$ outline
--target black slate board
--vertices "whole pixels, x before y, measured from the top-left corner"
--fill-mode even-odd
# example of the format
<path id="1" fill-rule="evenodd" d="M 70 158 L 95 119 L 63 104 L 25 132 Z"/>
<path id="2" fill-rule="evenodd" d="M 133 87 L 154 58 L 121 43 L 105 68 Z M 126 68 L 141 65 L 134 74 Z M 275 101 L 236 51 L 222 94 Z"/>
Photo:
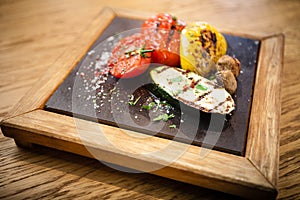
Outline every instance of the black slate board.
<path id="1" fill-rule="evenodd" d="M 101 75 L 102 79 L 95 79 L 95 74 L 99 75 L 100 71 L 95 68 L 95 63 L 99 61 L 98 52 L 103 50 L 96 49 L 100 43 L 112 35 L 124 31 L 135 28 L 139 28 L 142 22 L 138 20 L 117 17 L 111 23 L 95 43 L 82 61 L 77 64 L 73 70 L 46 103 L 44 109 L 50 111 L 95 121 L 132 130 L 136 130 L 143 133 L 208 147 L 218 150 L 239 155 L 244 155 L 247 136 L 248 124 L 252 99 L 253 87 L 255 79 L 256 65 L 260 46 L 260 42 L 255 40 L 240 37 L 225 35 L 228 45 L 228 49 L 227 54 L 236 57 L 240 60 L 242 67 L 242 72 L 238 79 L 238 89 L 233 97 L 236 103 L 236 110 L 229 116 L 207 114 L 180 104 L 180 108 L 169 108 L 161 107 L 156 110 L 152 108 L 150 112 L 140 107 L 152 101 L 158 101 L 158 97 L 153 95 L 147 88 L 151 81 L 149 77 L 148 71 L 141 76 L 131 79 L 122 79 L 118 80 L 110 75 Z M 158 115 L 167 112 L 176 116 L 166 122 L 153 122 L 153 118 Z M 130 100 L 132 94 L 135 100 L 139 97 L 141 97 L 135 106 L 127 104 Z M 170 128 L 169 126 L 175 124 L 177 128 Z M 160 103 L 164 100 L 160 98 Z"/>

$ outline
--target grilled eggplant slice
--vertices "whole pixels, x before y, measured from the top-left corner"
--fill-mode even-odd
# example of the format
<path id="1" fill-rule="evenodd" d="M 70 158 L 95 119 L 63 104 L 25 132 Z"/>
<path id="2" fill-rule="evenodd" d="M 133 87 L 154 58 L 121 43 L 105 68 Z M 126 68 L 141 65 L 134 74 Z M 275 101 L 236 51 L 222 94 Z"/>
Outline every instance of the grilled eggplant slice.
<path id="1" fill-rule="evenodd" d="M 229 93 L 223 88 L 222 88 L 212 81 L 200 76 L 193 72 L 188 72 L 182 69 L 165 66 L 161 66 L 151 70 L 150 75 L 155 84 L 156 84 L 173 98 L 182 102 L 189 106 L 193 107 L 207 113 L 214 113 L 227 114 L 235 109 L 235 105 L 234 101 Z"/>

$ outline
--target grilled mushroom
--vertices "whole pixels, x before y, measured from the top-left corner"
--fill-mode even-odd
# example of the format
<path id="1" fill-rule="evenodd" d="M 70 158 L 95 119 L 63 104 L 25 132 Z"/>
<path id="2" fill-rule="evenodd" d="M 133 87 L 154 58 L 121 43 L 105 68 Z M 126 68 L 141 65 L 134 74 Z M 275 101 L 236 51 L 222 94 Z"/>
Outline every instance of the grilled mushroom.
<path id="1" fill-rule="evenodd" d="M 216 71 L 215 77 L 216 75 L 216 79 L 219 85 L 223 87 L 231 94 L 232 94 L 236 91 L 237 87 L 237 82 L 235 77 L 231 70 L 222 70 L 217 72 Z"/>
<path id="2" fill-rule="evenodd" d="M 232 57 L 228 55 L 224 55 L 218 60 L 217 65 L 216 67 L 218 71 L 226 70 L 230 70 L 236 78 L 237 77 L 238 77 L 240 73 L 241 65 L 238 59 Z"/>

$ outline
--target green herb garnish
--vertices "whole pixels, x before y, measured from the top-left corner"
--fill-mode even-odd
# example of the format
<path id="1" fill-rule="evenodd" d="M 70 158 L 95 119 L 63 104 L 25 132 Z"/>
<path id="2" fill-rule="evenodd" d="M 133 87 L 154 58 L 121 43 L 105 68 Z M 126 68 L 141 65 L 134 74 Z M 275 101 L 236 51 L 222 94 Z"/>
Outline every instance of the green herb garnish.
<path id="1" fill-rule="evenodd" d="M 197 84 L 196 87 L 196 89 L 206 91 L 204 90 L 208 90 L 208 88 L 200 84 Z"/>
<path id="2" fill-rule="evenodd" d="M 134 99 L 134 95 L 130 95 L 130 101 L 133 101 Z"/>
<path id="3" fill-rule="evenodd" d="M 153 49 L 145 49 L 145 45 L 140 49 L 136 49 L 131 51 L 125 52 L 125 56 L 126 58 L 130 58 L 132 56 L 139 55 L 144 58 L 150 58 L 145 54 L 148 53 L 152 52 L 155 50 Z"/>
<path id="4" fill-rule="evenodd" d="M 179 82 L 183 81 L 183 80 L 182 76 L 177 76 L 179 77 L 176 77 L 168 80 L 171 82 L 176 83 L 174 82 Z"/>
<path id="5" fill-rule="evenodd" d="M 129 102 L 129 105 L 133 105 L 132 106 L 136 105 L 136 104 L 139 100 L 141 97 L 140 95 L 138 98 L 137 97 L 135 101 L 132 100 L 134 100 L 134 96 L 132 95 Z"/>
<path id="6" fill-rule="evenodd" d="M 170 125 L 169 124 L 169 128 L 176 128 L 176 125 L 174 124 Z"/>
<path id="7" fill-rule="evenodd" d="M 143 105 L 142 108 L 148 110 L 149 110 L 155 106 L 155 102 L 152 102 L 147 105 Z"/>
<path id="8" fill-rule="evenodd" d="M 214 74 L 212 74 L 207 78 L 210 80 L 214 80 L 216 78 Z"/>
<path id="9" fill-rule="evenodd" d="M 170 109 L 171 108 L 173 107 L 169 104 L 165 102 L 159 102 L 158 106 Z"/>
<path id="10" fill-rule="evenodd" d="M 175 91 L 171 91 L 173 96 L 177 96 L 184 91 L 179 89 Z"/>
<path id="11" fill-rule="evenodd" d="M 161 120 L 166 121 L 170 119 L 175 117 L 175 115 L 173 114 L 167 115 L 169 114 L 164 114 L 160 115 L 152 120 L 155 121 L 160 121 Z"/>

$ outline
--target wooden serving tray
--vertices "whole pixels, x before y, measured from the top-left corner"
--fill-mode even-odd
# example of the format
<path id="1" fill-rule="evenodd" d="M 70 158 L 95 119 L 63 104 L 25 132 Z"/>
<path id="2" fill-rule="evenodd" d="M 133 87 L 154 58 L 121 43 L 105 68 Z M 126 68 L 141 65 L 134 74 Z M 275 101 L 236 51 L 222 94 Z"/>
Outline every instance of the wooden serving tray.
<path id="1" fill-rule="evenodd" d="M 109 50 L 102 51 L 103 49 L 112 48 L 113 44 L 111 40 L 105 40 L 123 31 L 131 30 L 129 36 L 134 32 L 139 32 L 143 21 L 136 19 L 120 17 L 115 17 L 97 40 L 82 60 L 76 65 L 72 71 L 50 98 L 45 105 L 46 110 L 77 117 L 140 132 L 148 134 L 201 146 L 213 146 L 214 149 L 238 155 L 244 155 L 245 148 L 247 137 L 248 121 L 249 121 L 255 75 L 260 43 L 258 40 L 224 34 L 228 45 L 227 54 L 238 58 L 242 66 L 242 72 L 238 78 L 238 88 L 233 97 L 236 104 L 236 109 L 230 116 L 208 114 L 188 107 L 183 105 L 170 109 L 170 113 L 174 114 L 174 118 L 170 119 L 167 123 L 152 122 L 150 115 L 154 118 L 158 112 L 151 112 L 141 107 L 144 105 L 148 105 L 150 101 L 163 101 L 163 99 L 154 96 L 148 88 L 153 84 L 149 73 L 156 65 L 152 66 L 140 76 L 129 79 L 118 79 L 109 74 L 99 75 L 102 68 L 107 69 L 106 63 L 100 67 L 99 63 L 105 63 L 99 59 Z M 128 104 L 131 95 L 135 95 L 134 99 L 139 98 L 137 104 L 133 106 Z M 209 126 L 214 120 L 214 130 Z M 169 128 L 171 124 L 176 125 L 176 128 Z M 208 137 L 217 136 L 215 141 Z M 220 130 L 216 130 L 218 126 Z M 182 134 L 178 134 L 179 130 Z"/>
<path id="2" fill-rule="evenodd" d="M 283 50 L 284 38 L 282 34 L 271 35 L 258 33 L 254 34 L 232 33 L 224 31 L 228 36 L 232 35 L 239 36 L 260 42 L 259 58 L 256 67 L 252 72 L 256 75 L 248 82 L 254 86 L 250 85 L 250 100 L 245 106 L 247 112 L 240 139 L 244 142 L 235 150 L 234 145 L 223 152 L 222 145 L 212 150 L 202 147 L 160 137 L 148 135 L 136 130 L 127 130 L 108 124 L 98 123 L 99 118 L 91 119 L 71 117 L 67 108 L 61 109 L 52 100 L 56 98 L 62 87 L 70 75 L 72 71 L 84 57 L 88 51 L 100 37 L 105 38 L 109 36 L 110 32 L 105 31 L 107 27 L 114 30 L 114 26 L 108 26 L 117 18 L 129 18 L 133 20 L 149 18 L 152 14 L 106 8 L 93 20 L 88 28 L 76 41 L 69 50 L 65 52 L 40 80 L 24 97 L 1 123 L 1 128 L 4 135 L 15 139 L 16 144 L 21 146 L 30 147 L 34 144 L 42 145 L 70 152 L 133 169 L 147 172 L 169 178 L 237 195 L 249 198 L 276 198 L 277 192 L 279 132 L 281 71 L 283 63 Z M 134 28 L 123 22 L 121 29 Z"/>

